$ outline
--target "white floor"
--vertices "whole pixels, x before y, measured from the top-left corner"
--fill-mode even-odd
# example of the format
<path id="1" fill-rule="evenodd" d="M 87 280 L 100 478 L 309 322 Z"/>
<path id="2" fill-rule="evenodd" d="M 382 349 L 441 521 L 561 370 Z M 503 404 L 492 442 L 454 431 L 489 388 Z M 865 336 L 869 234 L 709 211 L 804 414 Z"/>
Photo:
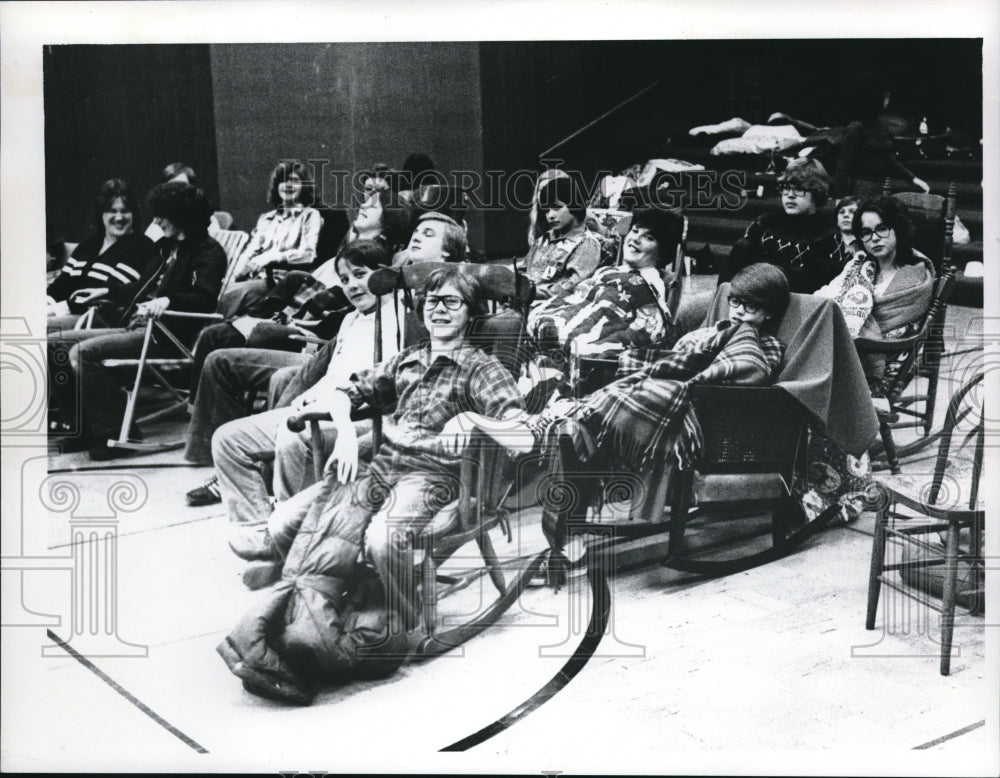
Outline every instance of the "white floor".
<path id="1" fill-rule="evenodd" d="M 110 771 L 419 771 L 720 773 L 996 774 L 999 764 L 998 703 L 996 619 L 963 617 L 956 630 L 951 676 L 939 676 L 936 615 L 884 595 L 875 632 L 863 629 L 872 519 L 829 529 L 789 558 L 730 577 L 704 581 L 651 564 L 612 579 L 612 619 L 595 655 L 559 693 L 513 725 L 464 753 L 440 752 L 523 705 L 557 673 L 582 640 L 592 598 L 583 578 L 556 594 L 549 588 L 531 588 L 497 625 L 451 654 L 403 668 L 390 679 L 331 688 L 307 708 L 292 708 L 247 694 L 214 649 L 256 597 L 239 580 L 243 565 L 225 546 L 230 527 L 220 508 L 190 509 L 182 495 L 205 477 L 207 469 L 181 467 L 178 452 L 119 464 L 115 471 L 67 472 L 48 477 L 79 485 L 84 495 L 104 494 L 114 481 L 130 481 L 149 496 L 137 511 L 118 511 L 116 637 L 104 635 L 99 648 L 78 644 L 104 678 L 58 647 L 48 655 L 42 613 L 59 618 L 52 632 L 66 639 L 71 633 L 71 560 L 42 560 L 32 572 L 4 571 L 5 603 L 4 636 L 3 669 L 3 769 Z M 42 557 L 71 554 L 68 506 L 50 504 L 48 510 L 21 511 L 21 546 Z M 536 511 L 529 511 L 513 547 L 494 534 L 499 553 L 517 556 L 541 547 Z M 40 460 L 22 471 L 22 489 L 37 488 L 47 469 L 91 465 L 79 455 Z M 109 515 L 109 508 L 80 503 L 75 517 Z M 448 607 L 474 607 L 478 591 L 470 589 Z M 950 320 L 964 334 L 972 318 Z M 136 650 L 148 646 L 145 657 L 114 656 Z M 176 466 L 129 469 L 140 462 Z M 12 529 L 5 517 L 5 555 Z"/>

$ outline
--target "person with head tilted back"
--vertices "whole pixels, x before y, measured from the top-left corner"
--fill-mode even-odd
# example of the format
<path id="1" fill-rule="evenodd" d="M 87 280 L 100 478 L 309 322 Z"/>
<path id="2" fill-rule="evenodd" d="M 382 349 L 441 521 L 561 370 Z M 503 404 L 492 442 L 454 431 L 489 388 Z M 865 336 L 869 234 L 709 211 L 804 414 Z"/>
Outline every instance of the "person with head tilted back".
<path id="1" fill-rule="evenodd" d="M 635 210 L 629 231 L 624 238 L 621 265 L 603 268 L 571 289 L 549 298 L 533 309 L 528 318 L 528 332 L 542 344 L 553 342 L 588 356 L 610 357 L 628 348 L 646 346 L 662 341 L 673 323 L 672 314 L 668 309 L 668 292 L 676 281 L 670 268 L 681 238 L 682 218 L 678 214 L 655 208 Z"/>
<path id="2" fill-rule="evenodd" d="M 346 306 L 342 297 L 334 289 L 338 283 L 337 258 L 356 240 L 374 241 L 393 251 L 408 238 L 411 227 L 412 207 L 383 184 L 378 184 L 362 201 L 352 228 L 342 243 L 337 255 L 310 272 L 298 270 L 289 271 L 276 285 L 261 298 L 250 304 L 244 314 L 207 328 L 197 344 L 191 380 L 191 399 L 196 402 L 204 362 L 214 350 L 243 347 L 274 350 L 301 351 L 304 345 L 299 336 L 306 333 L 328 340 L 335 335 Z"/>
<path id="3" fill-rule="evenodd" d="M 110 369 L 103 367 L 102 360 L 110 358 L 138 358 L 142 349 L 146 321 L 159 318 L 165 311 L 209 313 L 214 310 L 227 264 L 224 249 L 206 233 L 213 208 L 201 191 L 183 182 L 171 182 L 155 187 L 149 198 L 155 222 L 163 234 L 139 278 L 125 288 L 122 299 L 128 298 L 123 318 L 127 323 L 124 329 L 102 329 L 74 330 L 63 334 L 62 339 L 69 351 L 64 355 L 72 368 L 76 382 L 53 383 L 52 389 L 60 398 L 60 407 L 73 407 L 79 402 L 83 440 L 92 446 L 90 454 L 92 459 L 107 459 L 123 455 L 121 449 L 107 447 L 105 440 L 116 435 L 126 404 L 125 395 Z M 198 319 L 180 319 L 169 322 L 172 333 L 188 346 L 194 342 L 203 324 Z M 153 340 L 150 356 L 169 348 L 169 344 Z"/>

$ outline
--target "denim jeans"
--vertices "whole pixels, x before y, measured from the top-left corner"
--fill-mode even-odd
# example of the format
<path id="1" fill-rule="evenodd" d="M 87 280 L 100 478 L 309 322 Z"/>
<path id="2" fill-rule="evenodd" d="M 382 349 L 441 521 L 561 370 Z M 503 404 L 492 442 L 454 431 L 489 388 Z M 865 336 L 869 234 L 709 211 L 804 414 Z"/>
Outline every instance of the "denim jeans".
<path id="1" fill-rule="evenodd" d="M 144 337 L 144 329 L 90 329 L 86 330 L 70 330 L 50 334 L 48 345 L 51 391 L 63 412 L 77 418 L 83 434 L 94 440 L 117 436 L 126 406 L 126 395 L 112 371 L 101 364 L 104 359 L 136 359 L 140 356 Z M 148 356 L 175 356 L 173 347 L 152 342 Z"/>
<path id="2" fill-rule="evenodd" d="M 203 368 L 192 413 L 184 459 L 197 464 L 212 464 L 212 436 L 222 425 L 248 415 L 247 393 L 267 389 L 272 375 L 281 368 L 301 365 L 307 359 L 306 355 L 282 351 L 242 348 L 215 350 L 208 357 Z"/>

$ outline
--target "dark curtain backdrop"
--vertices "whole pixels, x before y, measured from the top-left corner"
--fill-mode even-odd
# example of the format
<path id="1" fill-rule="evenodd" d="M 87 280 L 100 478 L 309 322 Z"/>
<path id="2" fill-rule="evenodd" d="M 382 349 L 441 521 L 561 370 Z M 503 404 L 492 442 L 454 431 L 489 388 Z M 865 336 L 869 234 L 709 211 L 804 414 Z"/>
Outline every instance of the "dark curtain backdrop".
<path id="1" fill-rule="evenodd" d="M 591 179 L 600 170 L 616 171 L 654 156 L 682 156 L 689 127 L 739 117 L 762 123 L 772 111 L 782 111 L 819 124 L 841 124 L 858 117 L 860 103 L 882 88 L 893 91 L 893 110 L 916 121 L 925 115 L 935 131 L 946 124 L 976 141 L 982 134 L 982 45 L 979 39 L 845 40 L 794 41 L 562 41 L 558 42 L 254 44 L 47 47 L 44 58 L 47 213 L 50 231 L 75 240 L 86 234 L 93 191 L 106 177 L 123 176 L 145 195 L 166 163 L 183 159 L 196 168 L 212 201 L 236 216 L 236 228 L 251 229 L 264 204 L 267 175 L 277 158 L 329 159 L 326 175 L 337 169 L 356 171 L 380 160 L 397 167 L 409 151 L 428 152 L 441 170 L 528 171 L 483 213 L 470 214 L 472 240 L 492 257 L 524 255 L 527 209 L 513 207 L 530 199 L 532 175 L 541 169 L 539 154 L 655 81 L 658 86 L 596 126 L 560 146 L 552 155 Z M 480 190 L 481 200 L 492 201 L 496 192 Z"/>
<path id="2" fill-rule="evenodd" d="M 45 143 L 46 214 L 49 237 L 78 241 L 93 230 L 91 215 L 94 192 L 105 179 L 121 177 L 135 188 L 144 209 L 142 230 L 148 221 L 147 195 L 166 164 L 181 160 L 192 166 L 210 199 L 217 204 L 218 190 L 212 86 L 208 45 L 64 45 L 46 47 L 43 56 Z"/>

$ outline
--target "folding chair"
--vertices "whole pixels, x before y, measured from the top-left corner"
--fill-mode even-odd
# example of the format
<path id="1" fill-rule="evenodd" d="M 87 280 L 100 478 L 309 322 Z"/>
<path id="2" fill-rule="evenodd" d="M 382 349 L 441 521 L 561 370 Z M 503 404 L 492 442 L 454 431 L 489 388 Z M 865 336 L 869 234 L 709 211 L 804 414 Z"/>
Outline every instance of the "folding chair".
<path id="1" fill-rule="evenodd" d="M 145 424 L 173 415 L 186 407 L 188 399 L 188 390 L 176 388 L 164 375 L 162 371 L 187 367 L 193 363 L 193 349 L 189 349 L 166 325 L 164 319 L 215 321 L 221 320 L 222 316 L 218 314 L 193 313 L 167 310 L 157 319 L 149 319 L 144 326 L 144 338 L 138 359 L 103 359 L 102 366 L 109 368 L 136 367 L 135 376 L 126 392 L 127 400 L 118 438 L 106 441 L 109 447 L 151 453 L 180 449 L 186 444 L 185 440 L 160 443 L 129 440 L 129 433 L 134 423 Z M 139 393 L 147 373 L 151 376 L 156 385 L 165 391 L 172 400 L 167 406 L 136 418 Z M 165 339 L 176 353 L 174 357 L 149 357 L 153 337 Z"/>
<path id="2" fill-rule="evenodd" d="M 966 437 L 966 442 L 975 438 L 971 467 L 961 473 L 959 447 L 954 446 L 958 423 L 966 416 L 961 410 L 973 390 L 981 388 L 984 375 L 980 372 L 963 385 L 953 397 L 947 411 L 933 475 L 928 485 L 926 475 L 893 475 L 879 478 L 879 486 L 883 494 L 873 537 L 866 620 L 866 629 L 874 629 L 882 585 L 941 613 L 940 674 L 949 675 L 956 605 L 959 598 L 965 599 L 971 613 L 982 613 L 985 588 L 985 560 L 982 546 L 985 514 L 985 504 L 979 492 L 983 463 L 985 422 L 981 400 L 978 409 L 978 419 Z M 927 595 L 933 578 L 929 571 L 943 567 L 940 602 Z M 943 553 L 925 538 L 943 532 L 947 534 Z M 960 564 L 967 566 L 969 576 L 963 581 L 966 591 L 959 592 L 958 572 Z M 962 530 L 968 532 L 969 552 L 959 549 Z M 888 608 L 883 608 L 885 621 L 906 611 Z M 900 512 L 899 506 L 906 508 L 910 513 Z M 899 578 L 888 574 L 898 570 Z"/>
<path id="3" fill-rule="evenodd" d="M 238 261 L 249 240 L 249 234 L 243 231 L 237 231 L 222 229 L 213 237 L 225 250 L 228 262 L 227 271 L 223 279 L 220 295 L 226 290 L 236 274 Z"/>

